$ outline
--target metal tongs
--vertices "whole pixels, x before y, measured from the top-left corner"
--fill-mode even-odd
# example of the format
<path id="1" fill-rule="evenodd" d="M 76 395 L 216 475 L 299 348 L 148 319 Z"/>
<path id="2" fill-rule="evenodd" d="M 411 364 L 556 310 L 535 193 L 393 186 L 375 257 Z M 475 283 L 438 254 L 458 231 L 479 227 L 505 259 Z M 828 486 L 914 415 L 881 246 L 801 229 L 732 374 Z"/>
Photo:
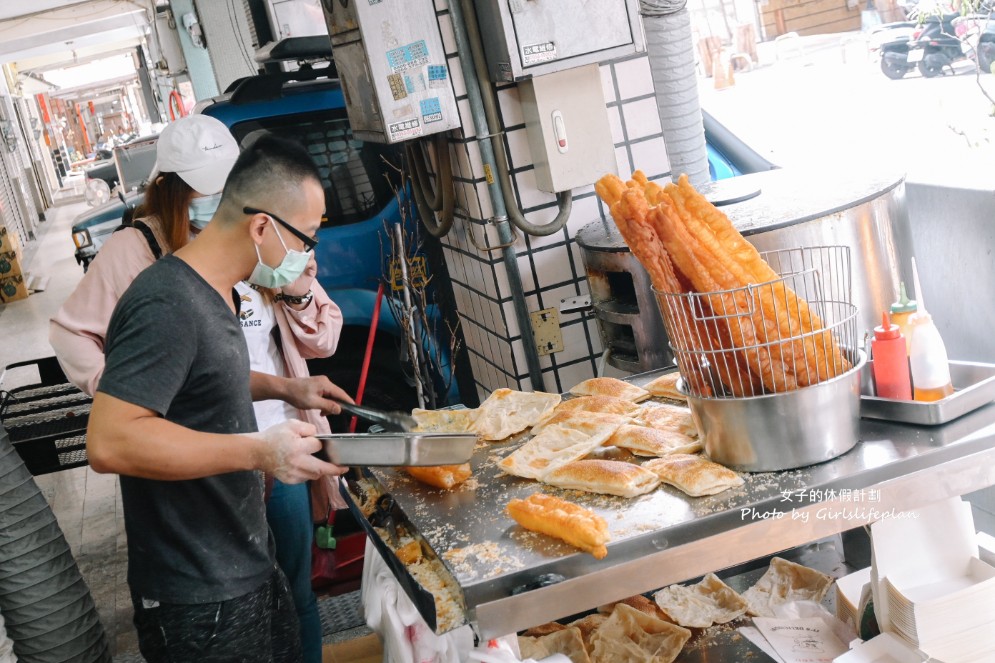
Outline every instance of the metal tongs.
<path id="1" fill-rule="evenodd" d="M 391 495 L 387 494 L 383 494 L 376 500 L 375 510 L 369 517 L 370 524 L 384 530 L 392 547 L 397 548 L 399 544 L 399 540 L 397 524 L 394 514 L 396 503 Z"/>
<path id="2" fill-rule="evenodd" d="M 417 421 L 409 414 L 398 411 L 386 411 L 336 400 L 344 412 L 380 425 L 387 431 L 398 432 L 412 432 L 417 425 Z"/>

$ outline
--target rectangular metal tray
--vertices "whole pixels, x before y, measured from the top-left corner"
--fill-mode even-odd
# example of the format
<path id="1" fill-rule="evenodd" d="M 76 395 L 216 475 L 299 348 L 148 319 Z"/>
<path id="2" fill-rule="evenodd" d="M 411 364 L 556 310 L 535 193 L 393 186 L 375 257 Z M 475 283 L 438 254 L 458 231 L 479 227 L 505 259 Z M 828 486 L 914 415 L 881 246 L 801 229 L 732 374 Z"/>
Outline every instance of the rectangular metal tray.
<path id="1" fill-rule="evenodd" d="M 340 483 L 340 493 L 344 496 L 348 507 L 367 534 L 367 538 L 393 573 L 398 582 L 427 624 L 433 631 L 439 634 L 460 626 L 466 621 L 440 626 L 436 609 L 435 596 L 418 582 L 409 572 L 404 563 L 399 560 L 394 551 L 384 540 L 371 521 L 375 514 L 364 514 L 357 504 L 370 499 L 355 481 Z M 423 556 L 438 561 L 437 555 L 418 530 L 412 525 L 400 507 L 393 499 L 378 504 L 377 511 L 381 510 L 380 504 L 385 508 L 387 513 L 378 515 L 389 515 L 390 523 L 381 523 L 384 528 L 391 528 L 396 535 L 398 528 L 403 528 L 411 538 L 419 542 Z M 446 574 L 439 579 L 457 589 L 459 584 L 444 565 L 440 565 L 440 570 Z M 372 476 L 369 470 L 364 470 L 359 474 L 368 481 Z M 465 604 L 460 604 L 463 614 L 467 613 Z"/>
<path id="2" fill-rule="evenodd" d="M 873 361 L 867 361 L 861 375 L 861 417 L 921 425 L 939 425 L 954 420 L 995 400 L 995 365 L 983 363 L 951 360 L 949 364 L 952 382 L 955 390 L 954 394 L 935 402 L 904 401 L 881 398 L 875 395 L 873 376 Z"/>
<path id="3" fill-rule="evenodd" d="M 323 443 L 325 453 L 329 461 L 337 465 L 356 466 L 423 466 L 456 465 L 468 462 L 472 456 L 477 439 L 475 434 L 429 433 L 394 433 L 385 432 L 374 434 L 334 434 L 317 436 Z"/>

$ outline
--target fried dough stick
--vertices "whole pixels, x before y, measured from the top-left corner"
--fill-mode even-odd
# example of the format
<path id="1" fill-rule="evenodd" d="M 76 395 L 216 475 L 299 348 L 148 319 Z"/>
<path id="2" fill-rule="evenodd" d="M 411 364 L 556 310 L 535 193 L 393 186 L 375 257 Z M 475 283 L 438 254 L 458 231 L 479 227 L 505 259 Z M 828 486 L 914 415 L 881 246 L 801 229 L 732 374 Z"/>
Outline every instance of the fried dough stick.
<path id="1" fill-rule="evenodd" d="M 694 188 L 685 176 L 681 176 L 677 185 L 668 185 L 667 192 L 680 210 L 711 231 L 712 235 L 727 251 L 727 255 L 745 271 L 750 283 L 763 283 L 775 281 L 768 296 L 761 296 L 765 311 L 769 315 L 775 315 L 782 338 L 795 337 L 808 333 L 804 341 L 794 343 L 795 370 L 799 385 L 803 386 L 838 375 L 850 369 L 851 365 L 843 356 L 831 333 L 822 329 L 824 325 L 805 300 L 799 297 L 780 280 L 780 276 L 763 260 L 759 253 L 735 228 L 729 219 Z"/>
<path id="2" fill-rule="evenodd" d="M 658 201 L 666 198 L 663 187 L 648 181 L 641 171 L 636 171 L 628 185 L 612 174 L 604 176 L 595 185 L 596 192 L 609 206 L 610 212 L 627 244 L 649 273 L 656 290 L 673 294 L 691 291 L 690 282 L 681 283 L 681 276 L 676 273 L 670 258 L 646 217 L 649 211 L 646 193 Z M 682 339 L 686 348 L 697 348 L 707 353 L 720 381 L 734 396 L 752 396 L 762 392 L 762 386 L 758 379 L 749 372 L 744 359 L 731 352 L 717 352 L 733 347 L 725 325 L 718 324 L 715 320 L 704 321 L 712 314 L 707 309 L 692 315 L 688 298 L 666 299 L 665 312 L 673 321 L 669 327 L 676 333 L 690 329 L 690 338 Z M 714 393 L 702 367 L 689 361 L 685 354 L 678 357 L 681 372 L 691 385 L 693 393 L 708 397 Z M 622 199 L 627 190 L 631 191 L 624 202 Z"/>
<path id="3" fill-rule="evenodd" d="M 638 213 L 622 203 L 622 194 L 629 189 L 620 179 L 613 175 L 606 175 L 595 184 L 596 193 L 609 205 L 609 211 L 619 230 L 630 249 L 649 274 L 654 288 L 660 291 L 673 293 L 682 291 L 670 259 L 652 228 L 645 224 L 630 223 L 631 215 Z M 680 358 L 678 362 L 682 375 L 690 382 L 696 394 L 711 395 L 712 391 L 704 379 L 699 368 Z M 645 206 L 645 201 L 641 201 L 640 209 Z"/>
<path id="4" fill-rule="evenodd" d="M 618 177 L 609 174 L 601 178 L 595 185 L 596 192 L 603 201 L 609 205 L 609 211 L 619 230 L 630 249 L 649 274 L 654 288 L 659 291 L 673 293 L 682 292 L 683 289 L 675 273 L 671 261 L 658 237 L 648 224 L 630 223 L 631 215 L 644 214 L 645 201 L 636 204 L 637 210 L 630 209 L 632 202 L 628 205 L 622 205 L 622 194 L 629 189 Z M 678 361 L 680 371 L 692 386 L 694 393 L 710 397 L 713 392 L 705 380 L 700 368 L 692 365 L 681 356 Z"/>
<path id="5" fill-rule="evenodd" d="M 608 526 L 605 520 L 590 510 L 559 498 L 541 493 L 536 493 L 525 499 L 513 499 L 506 505 L 506 513 L 524 528 L 560 539 L 573 546 L 590 553 L 597 559 L 603 559 L 607 554 L 606 544 L 609 539 Z"/>
<path id="6" fill-rule="evenodd" d="M 736 315 L 751 315 L 758 342 L 766 346 L 755 351 L 769 355 L 773 370 L 794 373 L 800 385 L 799 371 L 807 376 L 815 374 L 811 364 L 816 357 L 814 344 L 811 340 L 798 338 L 799 323 L 783 307 L 779 307 L 773 287 L 759 287 L 734 294 L 736 302 L 745 301 L 746 307 L 726 312 Z M 732 255 L 708 226 L 686 208 L 683 192 L 672 184 L 666 188 L 669 199 L 673 202 L 673 209 L 682 224 L 691 247 L 710 274 L 725 289 L 735 289 L 758 283 L 745 264 L 747 259 L 753 259 L 774 274 L 751 245 L 754 258 L 748 258 L 744 250 L 738 255 Z M 768 388 L 777 383 L 779 379 L 773 375 L 764 381 Z M 729 325 L 735 325 L 740 321 L 730 318 Z M 736 232 L 735 234 L 743 243 L 748 245 Z M 784 291 L 783 283 L 778 283 Z"/>
<path id="7" fill-rule="evenodd" d="M 686 275 L 699 292 L 710 293 L 707 297 L 713 312 L 722 317 L 720 324 L 725 324 L 735 347 L 744 348 L 758 345 L 769 335 L 765 323 L 773 325 L 774 321 L 763 321 L 761 311 L 755 310 L 744 291 L 721 292 L 740 287 L 734 276 L 713 258 L 687 230 L 672 203 L 664 201 L 651 211 L 649 218 L 677 268 Z M 781 392 L 797 388 L 797 382 L 783 359 L 775 352 L 758 349 L 744 352 L 746 362 L 753 374 L 759 377 L 768 391 Z"/>
<path id="8" fill-rule="evenodd" d="M 630 223 L 635 215 L 645 215 L 647 207 L 645 199 L 640 195 L 638 199 L 629 194 L 628 200 L 623 204 L 623 195 L 632 190 L 614 175 L 608 175 L 601 178 L 595 185 L 596 192 L 609 206 L 610 213 L 630 249 L 649 274 L 654 288 L 661 291 L 675 293 L 681 290 L 670 259 L 652 228 L 646 224 Z"/>
<path id="9" fill-rule="evenodd" d="M 827 348 L 832 348 L 831 337 L 826 331 L 823 338 L 815 338 L 811 335 L 799 338 L 806 331 L 803 321 L 813 322 L 807 304 L 790 289 L 760 256 L 756 249 L 739 234 L 725 216 L 696 191 L 684 178 L 683 183 L 668 186 L 667 190 L 690 232 L 734 273 L 743 285 L 771 283 L 752 291 L 755 306 L 762 310 L 765 321 L 776 321 L 765 342 L 773 344 L 780 339 L 787 339 L 777 349 L 787 357 L 801 387 L 819 380 L 820 366 L 825 378 L 828 371 L 826 357 Z M 820 329 L 822 323 L 816 319 Z"/>
<path id="10" fill-rule="evenodd" d="M 607 174 L 599 179 L 595 184 L 595 192 L 609 209 L 620 200 L 622 194 L 626 188 L 626 184 L 618 177 L 612 174 Z"/>
<path id="11" fill-rule="evenodd" d="M 630 183 L 630 187 L 634 185 L 642 189 L 645 197 L 648 203 L 651 207 L 658 205 L 666 195 L 664 187 L 655 182 L 649 181 L 641 170 L 638 170 L 633 173 Z"/>
<path id="12" fill-rule="evenodd" d="M 748 396 L 758 394 L 753 377 L 744 369 L 735 353 L 714 351 L 732 349 L 732 345 L 724 334 L 724 325 L 716 324 L 706 325 L 700 312 L 696 316 L 691 312 L 689 298 L 668 298 L 664 306 L 665 314 L 671 316 L 669 328 L 673 334 L 690 331 L 692 339 L 684 339 L 683 347 L 696 347 L 706 351 L 722 383 L 736 396 Z M 612 207 L 613 219 L 624 219 L 619 228 L 633 252 L 645 266 L 647 262 L 641 256 L 651 245 L 650 254 L 660 257 L 659 285 L 651 272 L 656 289 L 673 294 L 687 292 L 689 288 L 681 285 L 670 257 L 649 219 L 651 212 L 642 189 L 631 187 L 623 192 L 618 203 Z M 682 374 L 690 381 L 697 394 L 708 396 L 713 393 L 700 366 L 691 366 L 686 355 L 677 357 Z M 671 204 L 664 196 L 660 204 Z"/>

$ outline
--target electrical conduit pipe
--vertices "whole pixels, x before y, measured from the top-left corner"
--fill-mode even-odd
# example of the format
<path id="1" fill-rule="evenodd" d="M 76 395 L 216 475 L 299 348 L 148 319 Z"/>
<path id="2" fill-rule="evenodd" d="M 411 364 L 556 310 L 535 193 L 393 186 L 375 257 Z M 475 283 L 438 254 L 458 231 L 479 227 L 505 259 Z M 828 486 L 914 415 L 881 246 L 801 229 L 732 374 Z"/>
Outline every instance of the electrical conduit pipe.
<path id="1" fill-rule="evenodd" d="M 523 290 L 516 252 L 512 246 L 514 238 L 505 203 L 505 196 L 500 179 L 491 176 L 487 178 L 489 195 L 495 215 L 494 222 L 499 242 L 506 247 L 502 251 L 502 259 L 506 267 L 515 315 L 521 333 L 530 381 L 533 389 L 537 391 L 545 391 L 541 367 Z M 460 1 L 452 0 L 449 4 L 461 69 L 464 77 L 471 113 L 485 171 L 493 174 L 496 163 L 492 142 L 482 139 L 490 134 L 482 100 L 480 84 L 471 57 L 472 51 L 468 40 L 467 25 Z"/>
<path id="2" fill-rule="evenodd" d="M 697 88 L 690 19 L 685 0 L 640 0 L 640 7 L 646 38 L 647 53 L 652 74 L 665 146 L 670 164 L 672 179 L 676 181 L 680 174 L 686 173 L 692 185 L 698 187 L 710 181 L 702 113 Z"/>
<path id="3" fill-rule="evenodd" d="M 440 238 L 448 234 L 453 224 L 455 203 L 455 185 L 452 174 L 450 149 L 446 133 L 434 135 L 432 139 L 436 151 L 438 187 L 433 190 L 428 176 L 424 141 L 429 140 L 409 141 L 406 145 L 406 154 L 409 175 L 412 181 L 412 193 L 423 225 L 432 236 Z M 440 212 L 437 220 L 434 212 Z"/>
<path id="4" fill-rule="evenodd" d="M 111 663 L 111 657 L 108 642 L 90 593 L 55 517 L 33 478 L 11 443 L 5 430 L 0 426 L 0 611 L 19 663 Z"/>
<path id="5" fill-rule="evenodd" d="M 572 207 L 572 191 L 557 192 L 558 212 L 553 221 L 543 224 L 534 224 L 528 221 L 521 212 L 514 197 L 508 161 L 499 119 L 497 95 L 493 85 L 490 80 L 475 10 L 471 0 L 451 0 L 450 6 L 459 4 L 462 12 L 462 23 L 466 30 L 468 42 L 476 75 L 475 79 L 480 88 L 482 105 L 487 124 L 487 130 L 482 134 L 478 128 L 478 136 L 489 135 L 497 167 L 496 171 L 508 216 L 512 224 L 525 233 L 535 236 L 547 236 L 559 231 L 564 227 L 570 215 Z M 464 78 L 469 77 L 464 66 Z M 461 54 L 461 64 L 464 59 Z"/>

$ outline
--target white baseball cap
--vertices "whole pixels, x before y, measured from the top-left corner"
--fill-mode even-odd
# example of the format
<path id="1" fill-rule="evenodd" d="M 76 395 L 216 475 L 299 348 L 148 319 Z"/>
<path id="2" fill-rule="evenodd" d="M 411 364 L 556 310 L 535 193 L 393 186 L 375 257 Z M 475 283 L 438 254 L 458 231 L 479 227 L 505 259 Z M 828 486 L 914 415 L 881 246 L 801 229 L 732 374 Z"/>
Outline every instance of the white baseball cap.
<path id="1" fill-rule="evenodd" d="M 167 125 L 160 134 L 157 144 L 157 162 L 150 179 L 155 178 L 159 172 L 175 172 L 196 192 L 207 195 L 215 194 L 221 191 L 227 177 L 239 154 L 239 146 L 226 126 L 217 119 L 204 115 L 195 114 L 181 118 Z"/>

